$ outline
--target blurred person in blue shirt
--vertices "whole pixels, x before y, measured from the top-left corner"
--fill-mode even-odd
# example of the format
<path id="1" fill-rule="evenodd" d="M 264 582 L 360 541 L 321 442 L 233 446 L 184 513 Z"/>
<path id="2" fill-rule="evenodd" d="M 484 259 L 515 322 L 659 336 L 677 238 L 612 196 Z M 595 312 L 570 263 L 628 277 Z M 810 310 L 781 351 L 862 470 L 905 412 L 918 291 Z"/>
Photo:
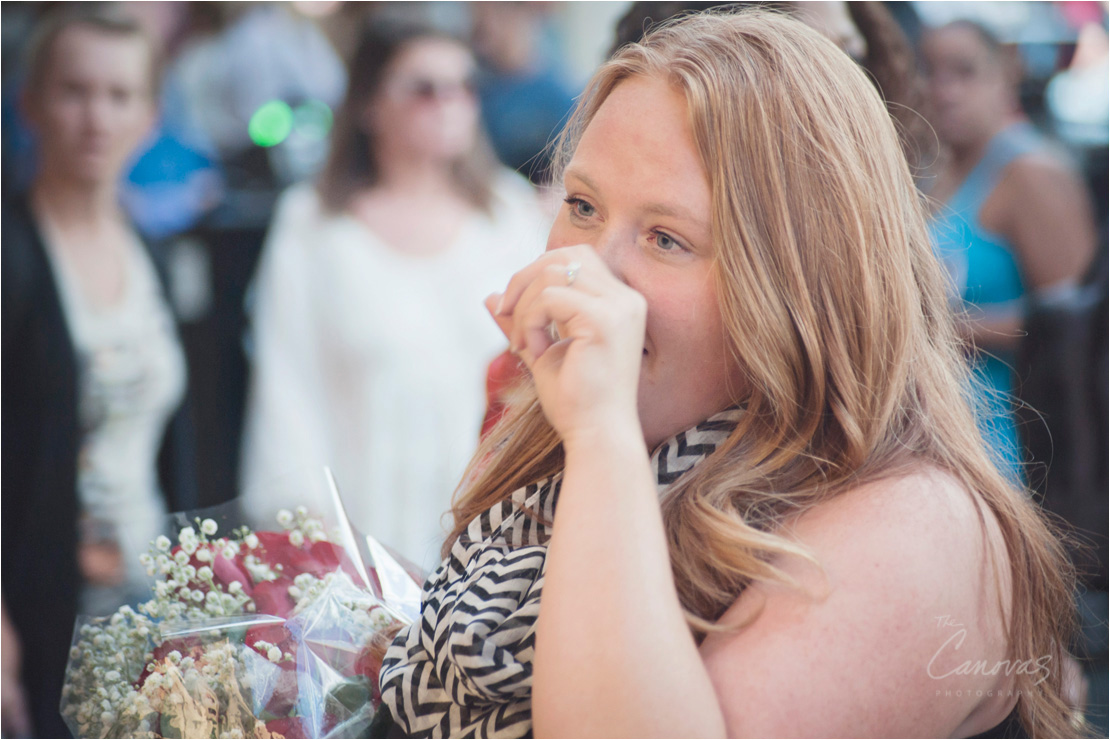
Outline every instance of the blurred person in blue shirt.
<path id="1" fill-rule="evenodd" d="M 537 183 L 545 180 L 548 158 L 546 148 L 574 105 L 574 91 L 545 43 L 543 10 L 528 2 L 472 3 L 473 43 L 483 66 L 478 81 L 478 96 L 492 145 L 503 164 L 522 173 Z"/>

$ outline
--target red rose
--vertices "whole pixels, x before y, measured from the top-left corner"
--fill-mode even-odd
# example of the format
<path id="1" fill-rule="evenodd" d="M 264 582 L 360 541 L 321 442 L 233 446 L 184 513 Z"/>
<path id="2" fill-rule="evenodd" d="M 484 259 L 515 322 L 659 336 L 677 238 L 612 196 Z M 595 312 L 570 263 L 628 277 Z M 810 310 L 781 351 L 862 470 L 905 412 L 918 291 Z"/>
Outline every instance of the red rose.
<path id="1" fill-rule="evenodd" d="M 221 554 L 217 554 L 212 565 L 214 582 L 228 588 L 232 582 L 238 581 L 242 585 L 244 594 L 248 597 L 253 596 L 252 580 L 240 563 L 226 558 Z"/>
<path id="2" fill-rule="evenodd" d="M 271 733 L 282 736 L 286 738 L 307 738 L 308 736 L 304 729 L 301 718 L 297 717 L 285 717 L 265 722 L 266 729 Z"/>
<path id="3" fill-rule="evenodd" d="M 295 602 L 289 594 L 289 588 L 293 585 L 292 578 L 283 576 L 274 581 L 266 581 L 256 584 L 253 590 L 253 597 L 257 612 L 287 618 L 291 615 L 295 606 Z"/>

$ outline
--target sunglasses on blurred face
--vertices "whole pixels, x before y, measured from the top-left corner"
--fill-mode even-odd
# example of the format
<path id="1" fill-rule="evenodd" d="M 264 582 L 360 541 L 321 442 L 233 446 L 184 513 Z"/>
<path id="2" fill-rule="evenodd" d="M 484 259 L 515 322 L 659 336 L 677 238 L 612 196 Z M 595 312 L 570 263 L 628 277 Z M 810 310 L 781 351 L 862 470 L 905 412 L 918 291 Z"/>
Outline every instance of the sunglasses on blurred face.
<path id="1" fill-rule="evenodd" d="M 398 83 L 394 89 L 394 94 L 401 98 L 420 103 L 442 102 L 455 100 L 472 98 L 475 94 L 475 81 L 469 77 L 462 80 L 436 80 L 425 78 L 418 78 Z"/>

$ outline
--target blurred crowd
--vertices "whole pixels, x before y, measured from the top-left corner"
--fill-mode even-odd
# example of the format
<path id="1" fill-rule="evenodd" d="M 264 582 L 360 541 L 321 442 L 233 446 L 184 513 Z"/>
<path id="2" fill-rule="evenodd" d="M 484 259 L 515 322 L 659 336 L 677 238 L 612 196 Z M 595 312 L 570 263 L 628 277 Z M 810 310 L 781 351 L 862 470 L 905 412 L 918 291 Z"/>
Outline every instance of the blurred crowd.
<path id="1" fill-rule="evenodd" d="M 441 519 L 477 442 L 517 370 L 481 301 L 542 251 L 559 191 L 548 170 L 554 138 L 574 104 L 581 73 L 661 19 L 721 3 L 34 2 L 3 5 L 3 451 L 3 718 L 5 735 L 65 736 L 56 705 L 74 613 L 103 613 L 143 592 L 145 575 L 132 567 L 165 513 L 236 500 L 259 520 L 296 501 L 295 477 L 330 466 L 354 522 L 427 571 L 438 562 Z M 1107 308 L 1107 149 L 1110 125 L 1106 2 L 752 3 L 795 14 L 824 32 L 868 70 L 902 133 L 907 160 L 934 213 L 934 234 L 979 376 L 982 427 L 1002 466 L 1023 480 L 1071 532 L 1080 575 L 1087 718 L 1106 732 Z"/>

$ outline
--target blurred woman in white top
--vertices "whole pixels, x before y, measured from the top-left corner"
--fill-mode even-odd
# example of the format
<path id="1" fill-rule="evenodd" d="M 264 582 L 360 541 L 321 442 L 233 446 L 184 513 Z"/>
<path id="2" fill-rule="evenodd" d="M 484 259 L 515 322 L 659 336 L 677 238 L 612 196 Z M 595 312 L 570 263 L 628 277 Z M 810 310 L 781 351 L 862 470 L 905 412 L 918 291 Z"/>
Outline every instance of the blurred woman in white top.
<path id="1" fill-rule="evenodd" d="M 378 24 L 364 33 L 351 66 L 348 92 L 335 120 L 329 159 L 317 183 L 294 187 L 281 198 L 256 277 L 253 323 L 253 378 L 247 413 L 241 481 L 246 509 L 258 518 L 299 501 L 301 485 L 325 465 L 332 467 L 353 523 L 424 567 L 434 564 L 445 533 L 441 520 L 477 441 L 485 403 L 484 386 L 487 364 L 504 349 L 505 339 L 482 309 L 482 299 L 541 251 L 547 226 L 533 191 L 523 178 L 498 166 L 480 130 L 478 107 L 472 88 L 473 58 L 463 43 L 426 27 Z"/>

